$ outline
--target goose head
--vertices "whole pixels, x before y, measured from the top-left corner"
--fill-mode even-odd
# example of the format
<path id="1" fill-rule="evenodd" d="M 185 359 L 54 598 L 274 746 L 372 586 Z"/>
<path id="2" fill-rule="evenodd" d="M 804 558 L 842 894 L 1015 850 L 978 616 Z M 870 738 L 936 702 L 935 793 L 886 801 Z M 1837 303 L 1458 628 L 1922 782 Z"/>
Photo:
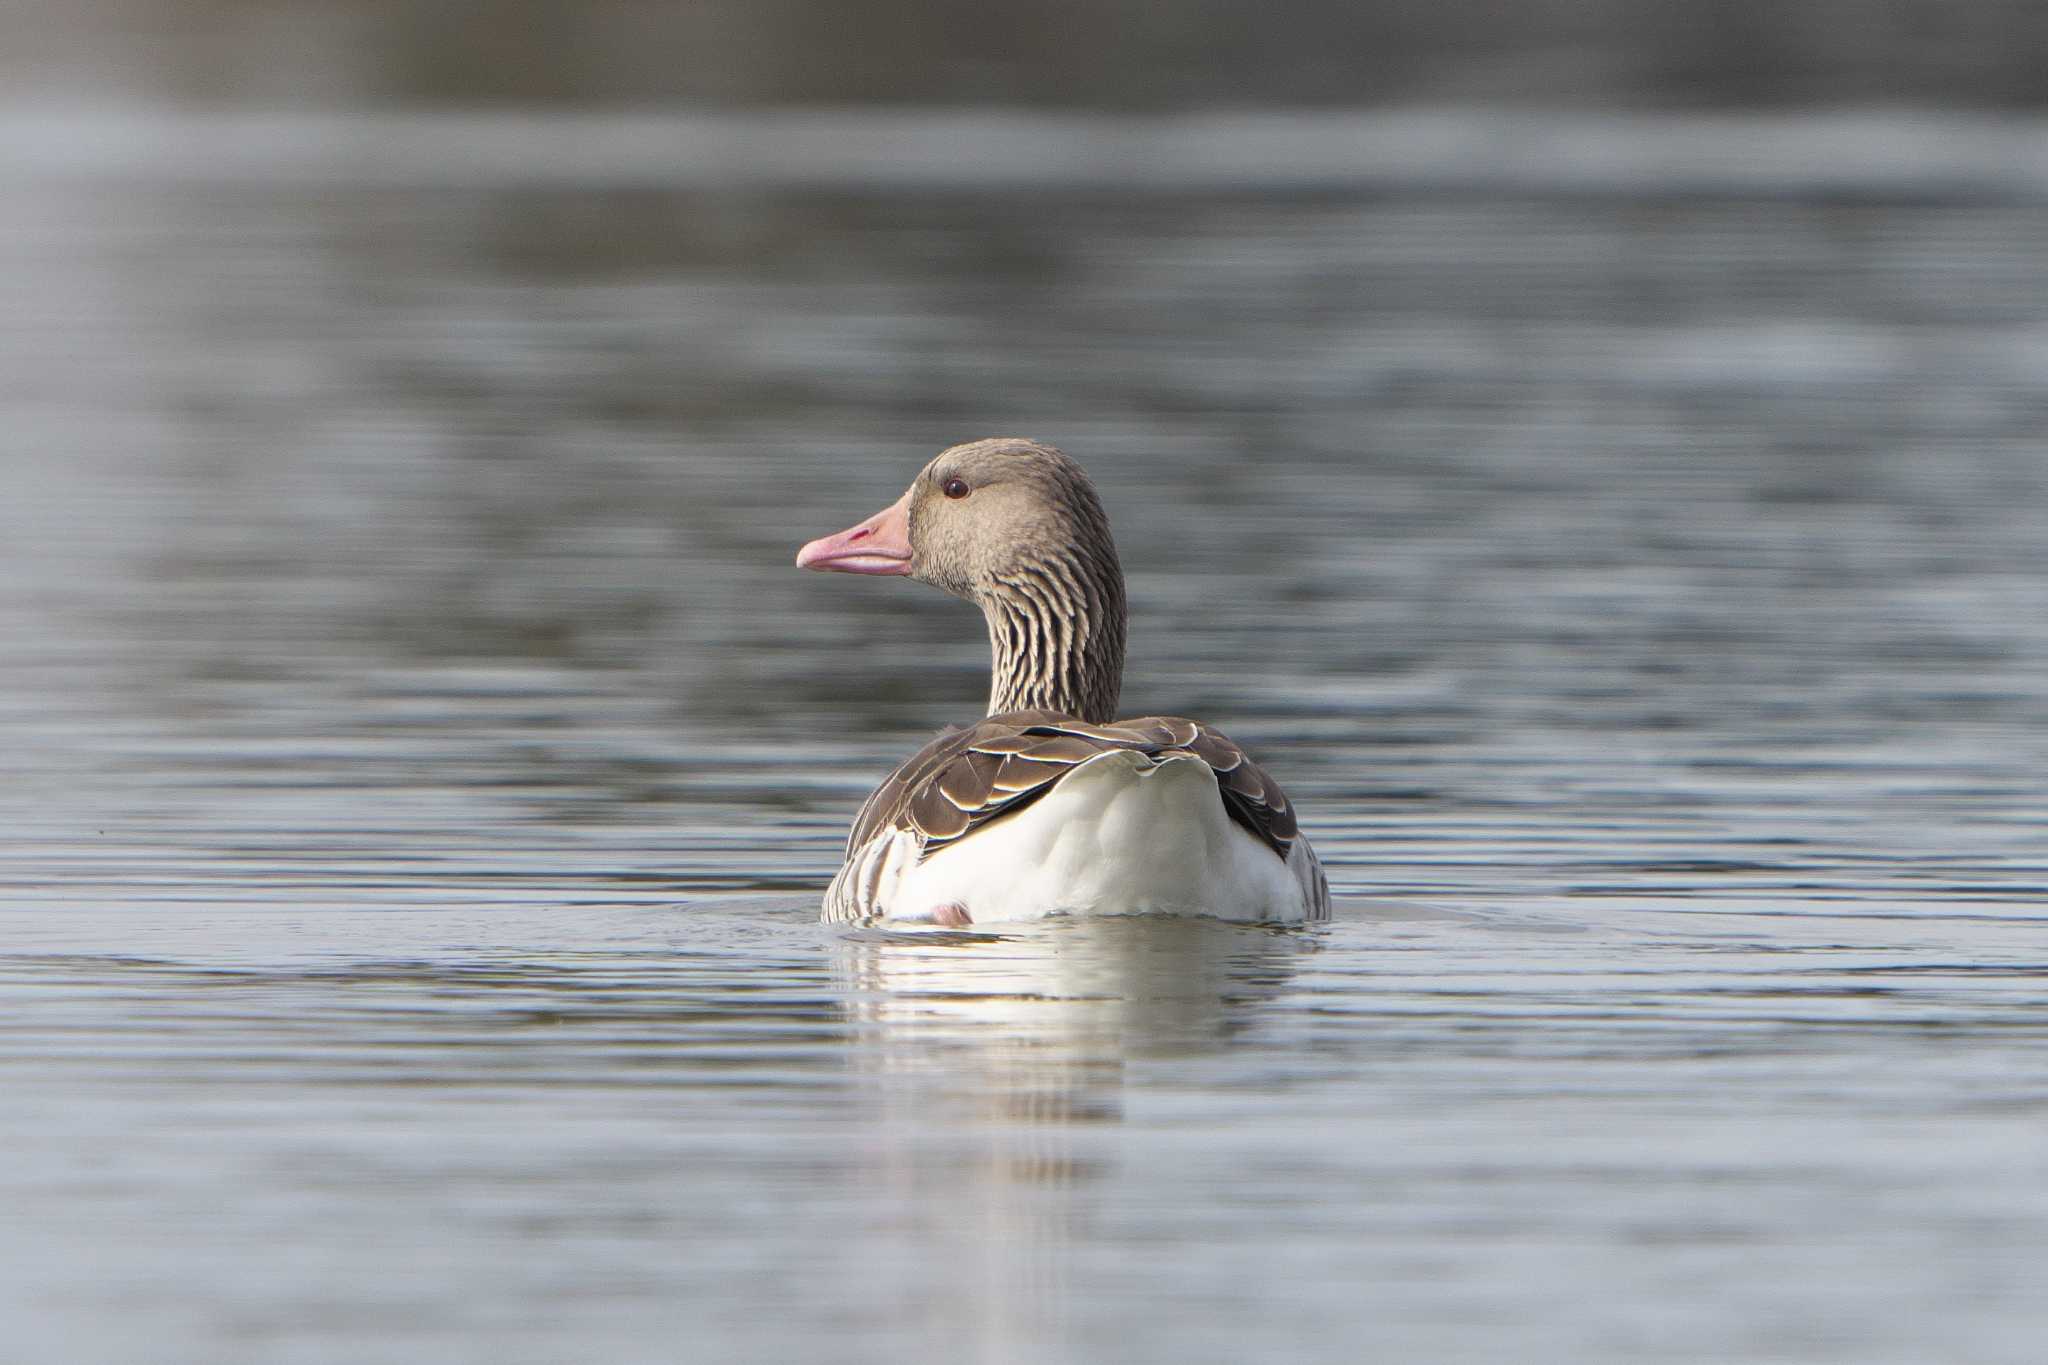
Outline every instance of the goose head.
<path id="1" fill-rule="evenodd" d="M 1078 464 L 1056 448 L 1018 438 L 991 438 L 949 448 L 929 463 L 894 504 L 844 531 L 807 543 L 796 557 L 798 567 L 827 571 L 910 577 L 975 602 L 1000 580 L 1046 562 L 1089 557 L 1115 559 L 1107 519 L 1090 480 Z"/>
<path id="2" fill-rule="evenodd" d="M 990 713 L 1041 708 L 1104 721 L 1111 718 L 1120 684 L 1126 626 L 1123 578 L 1109 523 L 1092 483 L 1076 462 L 1052 446 L 1019 438 L 990 438 L 948 448 L 926 465 L 897 502 L 845 531 L 807 543 L 797 555 L 797 566 L 822 571 L 909 577 L 980 605 L 988 622 L 995 661 Z"/>

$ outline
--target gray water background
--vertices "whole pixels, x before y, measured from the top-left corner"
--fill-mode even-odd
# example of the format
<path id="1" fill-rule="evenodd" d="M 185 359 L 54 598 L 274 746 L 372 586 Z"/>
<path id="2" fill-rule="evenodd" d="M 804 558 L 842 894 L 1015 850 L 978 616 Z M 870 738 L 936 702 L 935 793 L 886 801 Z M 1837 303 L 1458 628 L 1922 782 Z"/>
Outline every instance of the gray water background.
<path id="1" fill-rule="evenodd" d="M 753 183 L 506 153 L 505 124 L 424 117 L 390 124 L 119 120 L 54 143 L 34 120 L 0 126 L 0 717 L 0 1300 L 12 1359 L 164 1362 L 965 1359 L 2030 1362 L 2048 1325 L 2048 826 L 2048 209 L 2023 125 L 1932 132 L 1982 152 L 1967 184 L 1926 168 L 1924 126 L 1850 121 L 1818 139 L 1711 123 L 1541 125 L 1457 184 L 1364 160 L 1308 175 L 1168 129 L 1126 189 L 1091 171 L 992 193 L 1014 148 L 939 135 L 941 165 L 863 192 L 904 162 L 760 127 Z M 1060 923 L 1000 938 L 896 937 L 812 922 L 857 799 L 898 756 L 982 700 L 985 641 L 971 612 L 916 586 L 796 574 L 794 546 L 881 507 L 940 444 L 1005 431 L 1055 440 L 1096 472 L 1130 568 L 1135 629 L 1126 704 L 1219 722 L 1287 781 L 1345 907 L 1325 930 Z M 1637 170 L 1546 194 L 1589 163 Z"/>

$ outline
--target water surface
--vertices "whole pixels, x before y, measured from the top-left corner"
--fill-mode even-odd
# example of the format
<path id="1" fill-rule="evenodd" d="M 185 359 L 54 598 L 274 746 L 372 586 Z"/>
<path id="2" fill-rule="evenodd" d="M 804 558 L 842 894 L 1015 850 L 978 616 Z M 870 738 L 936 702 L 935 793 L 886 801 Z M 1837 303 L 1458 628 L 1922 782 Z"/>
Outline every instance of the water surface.
<path id="1" fill-rule="evenodd" d="M 1642 180 L 1567 196 L 1501 183 L 1252 194 L 1233 186 L 1041 187 L 1025 202 L 965 186 L 681 188 L 525 179 L 155 174 L 127 162 L 17 176 L 0 194 L 1 707 L 10 746 L 0 839 L 0 1290 L 20 1350 L 63 1360 L 1141 1359 L 2032 1361 L 2048 1319 L 2034 1281 L 2048 1242 L 2048 806 L 2048 385 L 2048 210 L 2028 189 L 1808 196 Z M 854 934 L 812 922 L 854 804 L 890 762 L 982 698 L 985 642 L 971 613 L 917 587 L 796 574 L 793 547 L 884 505 L 938 445 L 1008 431 L 1055 440 L 1097 471 L 1132 576 L 1130 706 L 1217 721 L 1289 783 L 1345 909 L 1327 929 L 1064 923 L 1004 936 Z"/>

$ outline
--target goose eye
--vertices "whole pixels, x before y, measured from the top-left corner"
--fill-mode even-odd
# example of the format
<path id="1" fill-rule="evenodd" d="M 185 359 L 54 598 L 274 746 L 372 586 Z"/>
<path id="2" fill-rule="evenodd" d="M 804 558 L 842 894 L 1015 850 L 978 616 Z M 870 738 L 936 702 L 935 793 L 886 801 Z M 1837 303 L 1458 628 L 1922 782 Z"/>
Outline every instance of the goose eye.
<path id="1" fill-rule="evenodd" d="M 966 482 L 958 477 L 946 479 L 942 486 L 942 491 L 948 498 L 957 499 L 965 498 L 971 490 Z"/>

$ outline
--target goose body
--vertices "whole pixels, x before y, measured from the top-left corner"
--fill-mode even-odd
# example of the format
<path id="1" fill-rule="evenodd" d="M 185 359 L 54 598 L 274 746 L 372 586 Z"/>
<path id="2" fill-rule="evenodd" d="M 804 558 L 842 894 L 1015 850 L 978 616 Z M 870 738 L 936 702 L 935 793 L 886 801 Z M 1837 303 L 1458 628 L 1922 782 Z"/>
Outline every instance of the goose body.
<path id="1" fill-rule="evenodd" d="M 845 532 L 808 544 L 797 558 L 802 567 L 920 577 L 978 603 L 987 618 L 995 659 L 989 715 L 973 726 L 948 730 L 903 764 L 868 798 L 848 838 L 847 857 L 824 897 L 825 920 L 923 922 L 950 926 L 1036 919 L 1055 914 L 1195 914 L 1242 921 L 1297 922 L 1328 917 L 1327 882 L 1283 792 L 1236 744 L 1210 726 L 1173 716 L 1111 721 L 1120 685 L 1125 630 L 1123 578 L 1095 492 L 1077 464 L 1047 445 L 1001 438 L 952 448 L 933 461 L 897 504 Z"/>
<path id="2" fill-rule="evenodd" d="M 1313 852 L 1296 831 L 1286 797 L 1235 745 L 1213 730 L 1179 718 L 1149 718 L 1098 727 L 1042 710 L 1002 715 L 940 737 L 906 764 L 868 800 L 849 838 L 847 859 L 827 892 L 823 917 L 830 920 L 890 919 L 948 924 L 1027 920 L 1054 914 L 1180 913 L 1250 921 L 1295 921 L 1327 915 L 1327 889 Z"/>

